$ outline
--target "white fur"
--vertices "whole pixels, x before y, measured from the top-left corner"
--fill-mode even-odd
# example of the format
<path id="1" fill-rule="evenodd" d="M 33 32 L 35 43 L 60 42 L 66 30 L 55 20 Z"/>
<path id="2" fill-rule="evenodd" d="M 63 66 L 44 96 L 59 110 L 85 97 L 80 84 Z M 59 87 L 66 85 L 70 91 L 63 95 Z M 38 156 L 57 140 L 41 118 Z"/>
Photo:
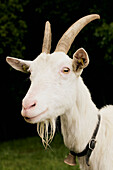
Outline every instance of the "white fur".
<path id="1" fill-rule="evenodd" d="M 32 62 L 30 64 L 29 70 L 31 73 L 30 80 L 31 78 L 31 85 L 22 103 L 23 107 L 22 108 L 22 116 L 25 117 L 32 118 L 27 120 L 30 123 L 34 123 L 43 122 L 47 120 L 55 120 L 56 117 L 59 116 L 61 117 L 61 127 L 65 145 L 71 150 L 78 152 L 82 152 L 91 138 L 98 121 L 97 115 L 100 114 L 101 116 L 101 121 L 98 133 L 96 139 L 97 141 L 96 146 L 90 158 L 89 162 L 90 166 L 88 167 L 85 161 L 85 157 L 79 158 L 80 168 L 83 170 L 113 170 L 113 106 L 107 106 L 99 110 L 92 101 L 91 96 L 89 91 L 83 82 L 82 78 L 75 72 L 73 70 L 72 64 L 73 60 L 68 57 L 67 55 L 62 52 L 56 52 L 52 54 L 48 54 L 42 53 Z M 67 67 L 71 70 L 68 74 L 64 74 L 61 69 Z M 36 103 L 35 107 L 30 108 L 29 106 L 34 103 Z M 15 63 L 13 63 L 13 67 L 16 68 Z M 10 61 L 8 62 L 12 65 Z"/>

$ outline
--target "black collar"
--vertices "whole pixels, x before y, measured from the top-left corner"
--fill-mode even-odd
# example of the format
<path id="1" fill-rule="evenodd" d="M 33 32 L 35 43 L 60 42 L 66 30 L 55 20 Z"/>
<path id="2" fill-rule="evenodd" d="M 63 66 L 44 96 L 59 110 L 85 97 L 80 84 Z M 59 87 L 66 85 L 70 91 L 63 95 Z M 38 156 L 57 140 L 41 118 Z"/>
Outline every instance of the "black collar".
<path id="1" fill-rule="evenodd" d="M 96 143 L 96 136 L 99 129 L 101 117 L 102 116 L 98 115 L 98 122 L 93 134 L 91 139 L 84 150 L 80 153 L 76 153 L 72 151 L 69 152 L 74 156 L 81 157 L 86 155 L 86 163 L 89 167 L 89 159 L 93 150 L 94 150 Z"/>

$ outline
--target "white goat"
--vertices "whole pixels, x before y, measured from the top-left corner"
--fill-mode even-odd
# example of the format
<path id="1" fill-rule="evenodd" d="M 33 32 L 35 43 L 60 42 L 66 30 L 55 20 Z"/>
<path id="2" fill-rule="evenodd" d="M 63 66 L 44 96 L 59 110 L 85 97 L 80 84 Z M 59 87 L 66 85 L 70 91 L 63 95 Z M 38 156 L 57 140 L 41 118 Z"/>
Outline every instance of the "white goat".
<path id="1" fill-rule="evenodd" d="M 113 170 L 113 106 L 107 106 L 99 110 L 92 101 L 90 93 L 88 89 L 80 76 L 83 70 L 89 63 L 89 59 L 86 51 L 82 48 L 78 49 L 74 54 L 72 59 L 67 55 L 66 55 L 70 48 L 72 43 L 77 35 L 84 26 L 90 22 L 95 19 L 99 19 L 99 15 L 94 14 L 83 17 L 79 20 L 70 27 L 64 34 L 59 41 L 56 48 L 54 53 L 50 54 L 51 42 L 51 30 L 49 22 L 46 22 L 44 39 L 43 43 L 42 52 L 34 61 L 26 61 L 10 57 L 7 57 L 7 62 L 14 68 L 23 72 L 30 72 L 31 85 L 25 97 L 22 102 L 22 111 L 21 113 L 27 122 L 32 123 L 37 123 L 38 131 L 42 139 L 44 145 L 48 144 L 52 139 L 54 135 L 55 129 L 55 120 L 59 115 L 61 119 L 61 128 L 65 145 L 72 151 L 77 153 L 81 153 L 86 148 L 87 144 L 91 145 L 90 139 L 91 139 L 98 124 L 100 125 L 95 136 L 97 142 L 95 148 L 92 152 L 90 156 L 89 162 L 90 166 L 86 165 L 86 155 L 78 158 L 80 165 L 81 170 Z M 48 135 L 48 128 L 51 124 L 51 136 Z M 98 123 L 98 116 L 99 114 L 101 118 L 100 123 Z M 71 160 L 66 159 L 65 162 L 70 163 Z M 92 146 L 87 147 L 91 150 Z M 69 154 L 68 158 L 73 155 Z"/>

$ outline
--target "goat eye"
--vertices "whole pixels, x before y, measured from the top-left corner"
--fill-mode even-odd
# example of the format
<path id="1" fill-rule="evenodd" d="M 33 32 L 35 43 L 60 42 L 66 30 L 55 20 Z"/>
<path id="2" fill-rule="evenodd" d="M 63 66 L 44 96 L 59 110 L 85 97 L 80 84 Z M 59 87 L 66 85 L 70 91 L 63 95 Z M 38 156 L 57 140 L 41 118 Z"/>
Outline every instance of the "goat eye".
<path id="1" fill-rule="evenodd" d="M 63 67 L 63 69 L 61 71 L 62 73 L 67 74 L 71 71 L 70 70 L 68 67 Z"/>

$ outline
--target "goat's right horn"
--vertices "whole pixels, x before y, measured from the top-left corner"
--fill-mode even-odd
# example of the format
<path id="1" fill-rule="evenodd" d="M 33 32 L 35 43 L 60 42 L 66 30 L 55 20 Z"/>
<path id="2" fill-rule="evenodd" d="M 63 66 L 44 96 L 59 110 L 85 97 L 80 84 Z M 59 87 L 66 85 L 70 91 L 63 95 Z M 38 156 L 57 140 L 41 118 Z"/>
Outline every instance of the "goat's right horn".
<path id="1" fill-rule="evenodd" d="M 96 19 L 100 19 L 100 16 L 96 14 L 90 14 L 92 15 L 88 15 L 80 19 L 73 24 L 63 35 L 59 41 L 56 47 L 55 52 L 56 52 L 60 51 L 65 53 L 67 54 L 71 46 L 71 45 L 73 42 L 75 38 L 81 30 L 81 29 L 87 25 L 87 24 Z"/>
<path id="2" fill-rule="evenodd" d="M 51 47 L 51 26 L 48 20 L 45 25 L 45 29 L 43 42 L 42 49 L 42 53 L 45 52 L 46 54 L 50 53 Z"/>

